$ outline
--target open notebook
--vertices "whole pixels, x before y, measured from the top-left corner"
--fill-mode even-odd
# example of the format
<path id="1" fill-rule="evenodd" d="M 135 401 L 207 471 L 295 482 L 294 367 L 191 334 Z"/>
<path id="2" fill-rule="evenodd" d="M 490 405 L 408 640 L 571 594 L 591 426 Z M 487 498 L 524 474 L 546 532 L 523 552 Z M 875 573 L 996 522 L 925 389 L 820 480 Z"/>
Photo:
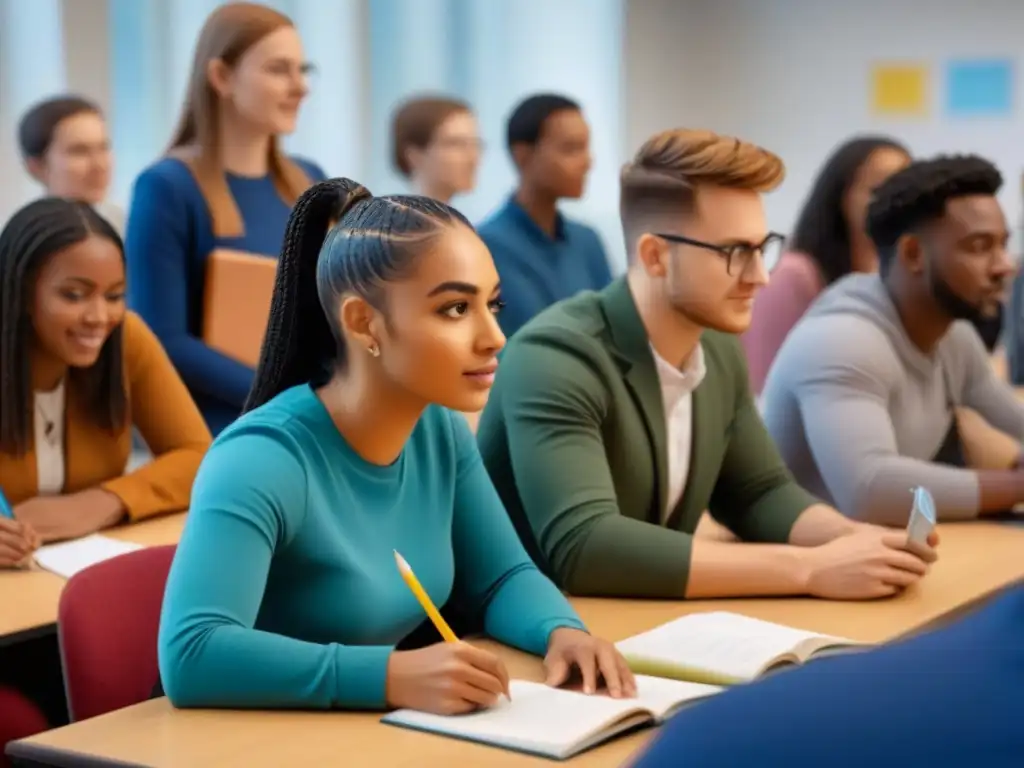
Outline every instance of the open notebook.
<path id="1" fill-rule="evenodd" d="M 641 676 L 637 676 L 638 697 L 630 699 L 614 699 L 605 695 L 589 695 L 532 682 L 514 680 L 510 682 L 511 702 L 504 700 L 492 708 L 464 715 L 448 716 L 425 713 L 413 710 L 397 710 L 385 716 L 381 722 L 468 740 L 555 759 L 566 759 L 636 727 L 660 723 L 684 706 L 722 691 L 720 687 Z"/>
<path id="2" fill-rule="evenodd" d="M 141 545 L 129 542 L 122 541 L 98 534 L 92 534 L 79 539 L 43 546 L 35 552 L 34 559 L 40 567 L 65 578 L 70 578 L 80 571 L 90 566 L 117 556 L 141 549 Z"/>
<path id="3" fill-rule="evenodd" d="M 728 612 L 707 612 L 687 615 L 617 643 L 617 647 L 626 659 L 634 673 L 719 685 L 729 685 L 753 680 L 775 667 L 802 663 L 828 653 L 847 652 L 865 645 L 848 639 L 817 634 Z"/>

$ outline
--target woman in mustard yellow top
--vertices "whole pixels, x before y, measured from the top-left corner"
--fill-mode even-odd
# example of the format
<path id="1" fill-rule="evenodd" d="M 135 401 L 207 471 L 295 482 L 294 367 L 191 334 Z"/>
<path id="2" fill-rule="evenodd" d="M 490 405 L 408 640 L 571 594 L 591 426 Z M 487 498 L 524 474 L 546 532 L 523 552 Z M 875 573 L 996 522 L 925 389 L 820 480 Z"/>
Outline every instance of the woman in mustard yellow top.
<path id="1" fill-rule="evenodd" d="M 77 537 L 122 522 L 187 509 L 194 476 L 212 436 L 158 340 L 138 316 L 126 311 L 123 243 L 113 228 L 88 205 L 49 197 L 23 207 L 9 220 L 0 237 L 0 486 L 13 509 L 14 521 L 0 517 L 0 567 L 14 565 L 41 542 Z M 133 424 L 138 429 L 155 458 L 130 474 L 124 474 L 131 452 Z"/>

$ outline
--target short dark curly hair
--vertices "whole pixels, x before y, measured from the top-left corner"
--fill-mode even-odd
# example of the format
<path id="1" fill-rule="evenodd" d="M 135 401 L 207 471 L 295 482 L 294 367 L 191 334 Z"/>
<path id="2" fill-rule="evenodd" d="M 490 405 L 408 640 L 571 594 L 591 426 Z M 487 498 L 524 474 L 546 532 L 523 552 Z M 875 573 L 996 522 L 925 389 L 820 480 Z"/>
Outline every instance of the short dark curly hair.
<path id="1" fill-rule="evenodd" d="M 878 251 L 882 273 L 887 272 L 899 238 L 923 224 L 940 219 L 944 214 L 949 200 L 972 195 L 996 195 L 1004 181 L 997 167 L 987 160 L 975 155 L 938 156 L 932 159 L 916 161 L 890 177 L 875 190 L 867 211 L 867 230 Z"/>

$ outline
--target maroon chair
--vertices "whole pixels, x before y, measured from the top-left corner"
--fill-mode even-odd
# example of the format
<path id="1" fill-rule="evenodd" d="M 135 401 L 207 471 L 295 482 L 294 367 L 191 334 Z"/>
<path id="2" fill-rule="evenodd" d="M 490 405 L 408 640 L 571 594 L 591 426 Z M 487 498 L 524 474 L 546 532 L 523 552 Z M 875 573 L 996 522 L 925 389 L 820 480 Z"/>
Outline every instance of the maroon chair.
<path id="1" fill-rule="evenodd" d="M 158 679 L 157 638 L 162 600 L 168 573 L 175 550 L 175 546 L 159 546 L 124 554 L 90 567 L 73 576 L 64 587 L 58 607 L 58 634 L 70 717 L 72 721 L 83 720 L 149 699 Z"/>
<path id="2" fill-rule="evenodd" d="M 4 756 L 4 751 L 8 742 L 32 736 L 48 729 L 49 725 L 41 711 L 28 699 L 16 690 L 0 686 L 0 768 L 7 768 L 11 764 Z"/>

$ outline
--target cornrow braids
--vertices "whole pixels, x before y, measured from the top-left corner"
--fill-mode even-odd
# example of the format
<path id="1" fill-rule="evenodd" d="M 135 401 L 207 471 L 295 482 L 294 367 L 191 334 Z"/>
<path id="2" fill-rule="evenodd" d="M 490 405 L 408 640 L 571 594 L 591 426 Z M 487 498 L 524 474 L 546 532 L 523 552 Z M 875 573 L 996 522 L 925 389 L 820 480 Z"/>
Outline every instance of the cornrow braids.
<path id="1" fill-rule="evenodd" d="M 31 355 L 34 333 L 30 313 L 35 282 L 41 267 L 55 254 L 96 234 L 114 242 L 123 255 L 123 243 L 114 228 L 87 204 L 48 196 L 24 206 L 11 217 L 0 234 L 0 451 L 21 456 L 30 448 L 33 405 Z M 124 427 L 128 412 L 123 369 L 122 329 L 118 326 L 104 345 L 96 364 L 86 369 L 71 368 L 67 375 L 86 403 L 88 414 L 99 427 L 113 431 Z"/>
<path id="2" fill-rule="evenodd" d="M 899 238 L 924 224 L 942 218 L 949 200 L 972 195 L 996 196 L 1003 183 L 1002 175 L 991 162 L 974 155 L 944 156 L 914 162 L 889 178 L 875 190 L 867 212 L 867 230 L 879 253 L 882 274 L 886 273 Z"/>
<path id="3" fill-rule="evenodd" d="M 252 388 L 245 404 L 244 412 L 257 408 L 288 388 L 305 383 L 322 384 L 337 370 L 345 370 L 348 350 L 336 315 L 342 295 L 355 293 L 383 312 L 385 285 L 405 274 L 414 258 L 448 226 L 458 224 L 473 229 L 469 221 L 452 207 L 427 197 L 407 195 L 375 197 L 359 183 L 342 177 L 317 183 L 300 196 L 289 218 L 275 282 L 269 319 Z"/>

